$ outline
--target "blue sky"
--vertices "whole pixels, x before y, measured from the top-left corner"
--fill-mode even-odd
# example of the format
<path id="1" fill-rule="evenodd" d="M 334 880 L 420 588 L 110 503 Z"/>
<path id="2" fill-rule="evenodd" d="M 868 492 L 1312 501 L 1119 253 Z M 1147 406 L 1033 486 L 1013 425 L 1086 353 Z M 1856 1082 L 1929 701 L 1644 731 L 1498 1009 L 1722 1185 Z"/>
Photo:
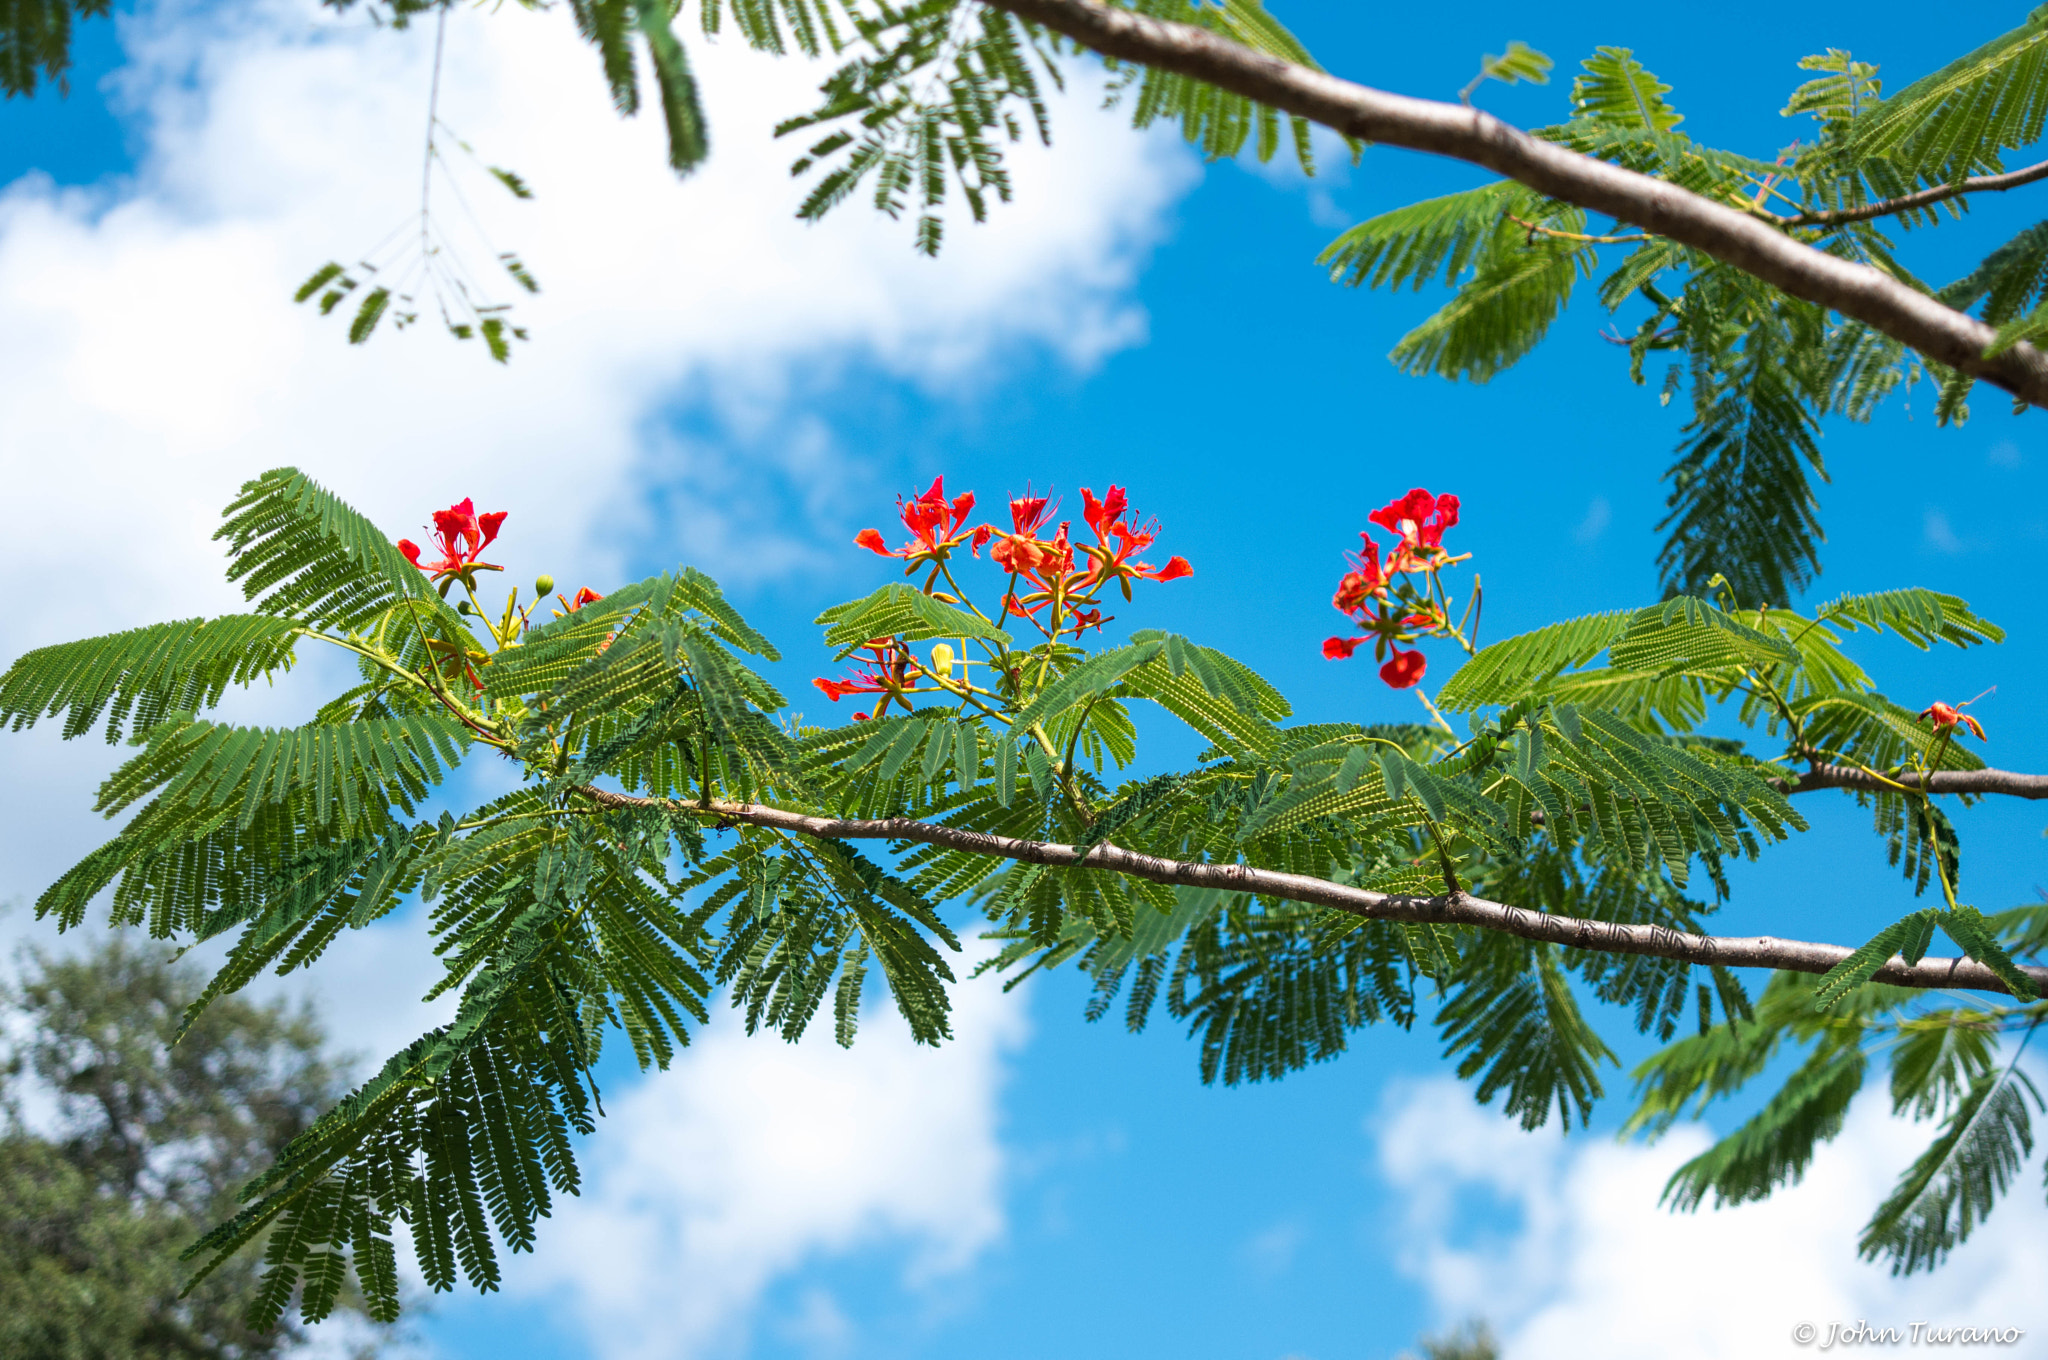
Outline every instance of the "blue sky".
<path id="1" fill-rule="evenodd" d="M 284 460 L 316 469 L 400 533 L 460 495 L 510 510 L 507 563 L 601 588 L 685 560 L 710 566 L 791 657 L 778 675 L 795 694 L 825 668 L 809 620 L 888 574 L 848 540 L 938 473 L 995 504 L 1024 487 L 1124 484 L 1197 575 L 1143 592 L 1125 622 L 1181 630 L 1254 664 L 1310 719 L 1415 717 L 1364 665 L 1323 662 L 1329 594 L 1369 510 L 1417 483 L 1465 498 L 1459 538 L 1488 580 L 1487 637 L 1654 597 L 1655 522 L 1681 415 L 1632 385 L 1588 298 L 1524 365 L 1483 388 L 1397 375 L 1383 355 L 1438 299 L 1334 288 L 1313 259 L 1344 221 L 1481 180 L 1470 168 L 1381 148 L 1320 178 L 1195 162 L 1166 137 L 1123 134 L 1079 97 L 1062 108 L 1053 162 L 1027 160 L 1020 203 L 979 233 L 961 221 L 939 266 L 911 258 L 907 232 L 849 208 L 816 228 L 786 227 L 795 196 L 757 125 L 801 104 L 800 77 L 760 89 L 713 65 L 714 167 L 683 187 L 664 178 L 648 127 L 614 124 L 562 17 L 459 21 L 450 117 L 541 188 L 533 215 L 492 218 L 546 282 L 533 343 L 506 371 L 419 331 L 354 351 L 285 294 L 319 260 L 357 250 L 405 210 L 419 44 L 320 25 L 307 5 L 276 1 L 87 25 L 73 97 L 0 109 L 0 295 L 17 428 L 4 453 L 22 522 L 0 562 L 39 593 L 0 634 L 0 651 L 224 604 L 202 538 L 235 480 Z M 715 1035 L 667 1078 L 609 1077 L 621 1111 L 591 1147 L 594 1193 L 493 1298 L 445 1297 L 421 1325 L 440 1355 L 1383 1357 L 1476 1307 L 1509 1333 L 1512 1356 L 1644 1354 L 1625 1281 L 1697 1272 L 1751 1302 L 1702 1322 L 1703 1354 L 1777 1354 L 1800 1307 L 2048 1327 L 2012 1245 L 2043 1224 L 2037 1173 L 1944 1282 L 1901 1288 L 1853 1262 L 1853 1227 L 1912 1149 L 1868 1110 L 1791 1204 L 1674 1224 L 1649 1208 L 1684 1140 L 1651 1152 L 1612 1145 L 1618 1099 L 1589 1136 L 1525 1138 L 1443 1086 L 1432 1033 L 1366 1032 L 1345 1058 L 1264 1088 L 1203 1088 L 1183 1035 L 1083 1023 L 1074 979 L 1054 976 L 1009 1001 L 978 994 L 958 1054 L 926 1067 L 881 1025 L 849 1057 Z M 1978 693 L 1996 764 L 2044 769 L 2040 579 L 2048 444 L 1990 397 L 1964 430 L 1935 430 L 1926 391 L 1861 427 L 1828 427 L 1824 594 L 1915 583 L 1959 592 L 2014 635 L 2000 650 L 1928 656 L 1875 644 L 1862 655 L 1902 703 Z M 1493 3 L 1370 14 L 1326 4 L 1280 10 L 1331 69 L 1405 93 L 1447 96 L 1510 37 L 1570 65 L 1597 43 L 1629 45 L 1668 82 L 1694 136 L 1766 156 L 1796 135 L 1778 115 L 1800 54 L 1839 45 L 1905 79 L 2019 20 L 2021 8 L 1724 4 L 1713 12 L 1590 4 L 1542 13 Z M 1855 808 L 1804 808 L 1816 829 L 1739 877 L 1724 929 L 1852 941 L 1901 912 L 1909 900 Z M 30 894 L 88 841 L 86 755 L 14 738 L 0 766 L 45 792 L 15 817 L 2 895 Z M 1990 908 L 2031 897 L 2044 879 L 2040 816 L 2022 805 L 1966 813 L 1967 895 Z M 395 934 L 320 994 L 366 1048 L 388 1039 L 382 997 L 411 977 Z M 1950 278 L 2031 216 L 2025 190 L 1907 252 L 1928 277 Z M 834 1112 L 872 1153 L 840 1172 L 764 1160 L 763 1142 Z M 1523 124 L 1561 116 L 1564 80 L 1480 97 Z M 755 1124 L 720 1122 L 718 1097 L 759 1102 Z M 1649 1051 L 1610 1016 L 1625 1062 Z"/>

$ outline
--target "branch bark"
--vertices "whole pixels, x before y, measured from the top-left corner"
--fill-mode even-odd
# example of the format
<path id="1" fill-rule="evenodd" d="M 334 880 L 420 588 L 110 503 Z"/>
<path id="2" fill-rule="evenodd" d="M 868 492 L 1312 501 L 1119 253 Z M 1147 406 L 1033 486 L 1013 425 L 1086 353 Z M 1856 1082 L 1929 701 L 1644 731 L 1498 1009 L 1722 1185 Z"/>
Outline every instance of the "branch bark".
<path id="1" fill-rule="evenodd" d="M 1099 843 L 1083 854 L 1071 845 L 1006 837 L 907 818 L 859 819 L 820 817 L 767 806 L 726 802 L 665 803 L 584 785 L 575 791 L 600 806 L 616 808 L 658 806 L 711 815 L 728 824 L 748 824 L 830 840 L 867 839 L 913 842 L 1027 863 L 1098 868 L 1162 884 L 1219 889 L 1323 906 L 1373 920 L 1470 926 L 1580 949 L 1661 957 L 1710 966 L 1773 968 L 1820 975 L 1854 952 L 1850 947 L 1767 937 L 1718 937 L 1683 933 L 1662 927 L 1605 922 L 1529 910 L 1456 892 L 1430 897 L 1380 893 L 1301 875 L 1235 864 L 1176 861 Z M 1875 981 L 1911 988 L 2006 992 L 2010 990 L 1988 967 L 1967 958 L 1925 958 L 1910 967 L 1897 955 L 1874 974 Z M 2024 970 L 2048 993 L 2048 967 Z"/>
<path id="2" fill-rule="evenodd" d="M 1927 774 L 1908 772 L 1882 778 L 1861 769 L 1816 762 L 1795 779 L 1772 780 L 1782 793 L 1793 794 L 1825 789 L 1844 789 L 1862 792 L 1898 792 L 1900 786 L 1917 793 L 1924 781 L 1932 794 L 2003 795 L 2032 800 L 2048 799 L 2048 776 L 1988 768 L 1963 771 L 1941 770 Z"/>
<path id="3" fill-rule="evenodd" d="M 1868 324 L 1936 361 L 1978 377 L 2033 405 L 2048 407 L 2048 355 L 2025 344 L 1986 359 L 1994 329 L 1869 266 L 1840 259 L 1799 242 L 1767 221 L 1660 180 L 1542 141 L 1476 108 L 1386 93 L 1265 54 L 1192 26 L 1153 18 L 1095 0 L 982 0 L 991 6 L 1052 30 L 1105 56 L 1181 74 L 1318 123 L 1352 138 L 1436 154 L 1477 164 L 1538 191 L 1679 242 L 1762 279 L 1785 292 Z"/>

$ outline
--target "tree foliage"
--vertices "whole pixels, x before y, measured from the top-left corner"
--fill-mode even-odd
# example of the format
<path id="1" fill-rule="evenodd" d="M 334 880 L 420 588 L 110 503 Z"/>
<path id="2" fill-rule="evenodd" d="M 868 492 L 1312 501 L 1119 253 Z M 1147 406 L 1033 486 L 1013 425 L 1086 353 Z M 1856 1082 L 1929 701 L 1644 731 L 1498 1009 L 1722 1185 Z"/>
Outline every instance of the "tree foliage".
<path id="1" fill-rule="evenodd" d="M 909 542 L 860 537 L 911 577 L 826 611 L 817 622 L 852 674 L 816 687 L 875 706 L 842 727 L 803 726 L 756 664 L 780 657 L 703 573 L 683 567 L 540 616 L 515 591 L 494 611 L 478 597 L 482 547 L 502 521 L 463 504 L 436 515 L 440 561 L 376 528 L 304 474 L 281 468 L 246 485 L 219 532 L 253 613 L 149 628 L 31 651 L 0 676 L 0 717 L 128 738 L 133 755 L 104 782 L 98 808 L 123 826 L 43 894 L 36 911 L 71 928 L 100 900 L 113 924 L 184 942 L 231 940 L 225 964 L 184 1010 L 179 1033 L 197 1035 L 257 976 L 314 967 L 334 938 L 422 900 L 456 1013 L 300 1128 L 196 1249 L 200 1283 L 264 1262 L 249 1326 L 323 1317 L 357 1291 L 373 1318 L 398 1309 L 393 1233 L 405 1224 L 432 1287 L 497 1284 L 501 1251 L 530 1248 L 555 1199 L 581 1184 L 572 1136 L 596 1128 L 595 1063 L 615 1039 L 644 1067 L 666 1067 L 723 994 L 747 1026 L 794 1039 L 822 1017 L 849 1044 L 870 991 L 885 993 L 922 1043 L 950 1037 L 959 901 L 977 902 L 997 951 L 980 966 L 1011 980 L 1070 963 L 1094 980 L 1090 1011 L 1142 1028 L 1160 1009 L 1192 1033 L 1204 1080 L 1265 1081 L 1340 1054 L 1361 1025 L 1434 1023 L 1459 1073 L 1529 1128 L 1586 1121 L 1614 1061 L 1592 1001 L 1662 1039 L 1699 1027 L 1643 1072 L 1646 1120 L 1662 1127 L 1687 1100 L 1738 1090 L 1783 1042 L 1825 1041 L 1765 1112 L 1673 1183 L 1681 1203 L 1754 1197 L 1797 1177 L 1864 1077 L 1864 1035 L 1932 1032 L 1910 997 L 1863 981 L 1895 949 L 1917 959 L 1938 929 L 2011 983 L 2018 1004 L 1943 1010 L 1964 1037 L 1903 1045 L 1893 1071 L 1900 1108 L 1948 1122 L 1868 1239 L 1912 1269 L 1938 1261 L 2007 1187 L 2034 1096 L 2022 1073 L 1986 1066 L 1994 1035 L 2039 1014 L 2015 962 L 2040 951 L 2039 913 L 1984 917 L 1955 898 L 1960 856 L 1944 813 L 1898 779 L 1981 766 L 1952 736 L 1880 695 L 1851 651 L 1858 638 L 1967 648 L 2003 636 L 1955 597 L 1917 589 L 1842 598 L 1809 613 L 1691 597 L 1563 623 L 1479 648 L 1450 619 L 1456 499 L 1416 492 L 1373 516 L 1404 534 L 1355 610 L 1370 639 L 1450 638 L 1470 656 L 1439 688 L 1439 717 L 1412 727 L 1293 722 L 1287 699 L 1243 663 L 1188 638 L 1145 628 L 1091 649 L 1110 597 L 1189 575 L 1185 559 L 1142 560 L 1158 537 L 1118 489 L 1082 492 L 1087 530 L 1051 529 L 1046 498 L 1013 501 L 1010 528 L 969 524 L 974 498 L 932 489 L 901 504 Z M 1778 980 L 1754 1006 L 1732 971 L 1707 963 L 1539 943 L 1489 929 L 1363 918 L 1291 895 L 1171 886 L 1084 862 L 1097 845 L 1177 863 L 1257 866 L 1321 882 L 1440 900 L 1478 893 L 1528 909 L 1697 936 L 1727 892 L 1725 869 L 1805 827 L 1788 797 L 1805 762 L 1893 771 L 1874 796 L 1877 833 L 1917 890 L 1944 892 L 1816 985 Z M 360 678 L 296 727 L 255 729 L 200 716 L 228 690 L 281 672 L 312 642 L 352 655 Z M 1188 728 L 1206 749 L 1193 767 L 1139 779 L 1139 708 Z M 451 774 L 482 749 L 522 773 L 520 787 L 462 812 Z M 868 856 L 831 827 L 891 817 L 949 833 Z M 1419 655 L 1381 670 L 1397 688 L 1421 678 Z M 969 566 L 995 570 L 996 598 L 961 583 Z M 1702 735 L 1711 714 L 1751 734 L 1745 742 Z M 1074 846 L 1070 863 L 1008 847 Z"/>
<path id="2" fill-rule="evenodd" d="M 875 696 L 851 724 L 807 727 L 759 667 L 779 657 L 705 575 L 684 567 L 538 617 L 514 596 L 488 612 L 476 594 L 480 529 L 465 504 L 433 565 L 289 467 L 249 482 L 219 531 L 250 609 L 37 650 L 0 675 L 0 718 L 132 743 L 97 804 L 124 825 L 42 895 L 36 910 L 71 928 L 102 900 L 112 922 L 183 942 L 232 937 L 228 962 L 186 1013 L 196 1027 L 261 973 L 314 966 L 329 943 L 416 898 L 426 904 L 456 1019 L 416 1040 L 297 1134 L 197 1250 L 202 1285 L 260 1251 L 266 1268 L 250 1326 L 323 1317 L 357 1289 L 373 1317 L 398 1308 L 392 1236 L 404 1224 L 434 1288 L 498 1283 L 500 1251 L 529 1248 L 556 1197 L 580 1185 L 571 1135 L 595 1128 L 593 1069 L 608 1038 L 665 1067 L 722 992 L 749 1027 L 793 1039 L 825 1015 L 849 1044 L 873 983 L 927 1044 L 949 1037 L 958 902 L 979 907 L 1008 981 L 1071 963 L 1093 979 L 1090 1015 L 1186 1024 L 1205 1080 L 1266 1081 L 1340 1054 L 1362 1025 L 1433 1023 L 1460 1075 L 1527 1127 L 1587 1120 L 1614 1060 L 1593 1001 L 1670 1045 L 1640 1069 L 1636 1127 L 1652 1134 L 1803 1054 L 1757 1114 L 1673 1177 L 1672 1204 L 1745 1203 L 1798 1180 L 1881 1061 L 1899 1114 L 1937 1128 L 1864 1232 L 1863 1251 L 1908 1272 L 1943 1261 L 2012 1185 L 2042 1099 L 2002 1040 L 2039 1024 L 2040 907 L 1986 915 L 1962 898 L 1962 841 L 1932 782 L 1982 768 L 1951 705 L 1916 711 L 1880 693 L 1860 658 L 1871 643 L 1969 647 L 2003 637 L 1957 597 L 1912 587 L 1800 607 L 1821 566 L 1821 426 L 1931 378 L 1942 420 L 1964 420 L 1972 380 L 1714 258 L 1511 182 L 1397 208 L 1346 231 L 1321 257 L 1337 280 L 1376 289 L 1448 284 L 1451 297 L 1394 349 L 1403 370 L 1485 382 L 1535 350 L 1584 283 L 1619 316 L 1632 379 L 1686 400 L 1660 560 L 1667 598 L 1477 647 L 1439 577 L 1455 561 L 1397 502 L 1375 516 L 1402 544 L 1347 577 L 1338 599 L 1364 633 L 1324 644 L 1333 657 L 1371 643 L 1397 688 L 1421 680 L 1420 637 L 1456 640 L 1469 654 L 1418 726 L 1294 722 L 1287 699 L 1242 662 L 1187 637 L 1142 628 L 1106 645 L 1105 591 L 1188 574 L 1138 560 L 1157 532 L 1084 490 L 1091 544 L 1030 497 L 1011 504 L 1012 528 L 966 525 L 973 498 L 913 497 L 904 521 L 906 577 L 825 612 L 823 642 L 856 670 L 818 685 L 830 699 Z M 2030 228 L 1945 288 L 1923 285 L 1897 259 L 1892 235 L 1954 219 L 2010 151 L 2040 139 L 2048 89 L 2048 10 L 1889 97 L 1877 67 L 1840 50 L 1810 56 L 1784 110 L 1804 136 L 1769 160 L 1695 142 L 1673 91 L 1631 49 L 1603 45 L 1582 63 L 1549 142 L 1669 182 L 1983 317 L 2005 347 L 2047 332 L 2048 238 Z M 1005 9 L 959 0 L 890 7 L 831 0 L 739 0 L 697 7 L 700 30 L 836 62 L 813 109 L 788 118 L 808 218 L 863 197 L 936 252 L 950 204 L 979 219 L 1012 194 L 1004 148 L 1050 134 L 1047 101 L 1076 48 Z M 1532 913 L 1697 938 L 1728 893 L 1727 867 L 1805 829 L 1792 798 L 1819 768 L 1856 771 L 1878 843 L 1919 905 L 1818 976 L 1777 974 L 1754 1001 L 1732 970 L 1675 949 L 1633 953 L 1318 905 L 1317 884 L 1445 905 L 1483 895 Z M 671 3 L 578 0 L 568 8 L 622 114 L 658 103 L 676 171 L 700 164 L 711 137 Z M 1306 123 L 1184 75 L 1111 59 L 1112 89 L 1140 126 L 1170 120 L 1209 157 L 1290 153 L 1312 171 Z M 349 651 L 360 679 L 297 727 L 263 730 L 201 717 L 232 689 L 282 672 L 308 641 Z M 8 10 L 0 52 L 10 94 L 61 75 L 83 0 Z M 1312 57 L 1257 1 L 1134 0 L 1130 7 L 1311 67 Z M 1872 980 L 1941 939 L 1988 972 L 2012 1003 L 1927 998 Z M 1098 846 L 1166 863 L 1294 874 L 1296 894 L 1168 883 L 1089 860 Z M 1140 713 L 1188 728 L 1204 749 L 1190 767 L 1140 777 Z M 462 812 L 450 774 L 482 748 L 520 772 L 520 788 Z M 864 855 L 833 829 L 857 821 L 941 831 Z M 979 606 L 953 571 L 985 546 L 1009 580 Z M 1548 58 L 1514 45 L 1479 78 L 1547 79 Z M 331 311 L 360 284 L 334 264 L 301 291 Z M 398 294 L 364 291 L 350 338 L 367 338 Z M 394 24 L 447 13 L 437 0 L 368 6 Z"/>
<path id="3" fill-rule="evenodd" d="M 236 1190 L 306 1129 L 345 1086 L 325 1054 L 325 1036 L 310 1013 L 231 999 L 208 1009 L 176 1045 L 170 1042 L 205 980 L 200 969 L 173 962 L 163 946 L 111 937 L 81 956 L 28 955 L 23 977 L 4 995 L 13 1038 L 0 1081 L 6 1125 L 0 1136 L 0 1351 L 19 1360 L 86 1360 L 115 1356 L 162 1360 L 199 1355 L 271 1356 L 304 1339 L 297 1327 L 252 1328 L 243 1315 L 258 1291 L 259 1261 L 239 1260 L 190 1293 L 179 1255 L 195 1235 L 234 1206 Z M 368 1332 L 361 1356 L 375 1353 L 377 1336 Z M 54 1110 L 31 1120 L 26 1109 Z"/>

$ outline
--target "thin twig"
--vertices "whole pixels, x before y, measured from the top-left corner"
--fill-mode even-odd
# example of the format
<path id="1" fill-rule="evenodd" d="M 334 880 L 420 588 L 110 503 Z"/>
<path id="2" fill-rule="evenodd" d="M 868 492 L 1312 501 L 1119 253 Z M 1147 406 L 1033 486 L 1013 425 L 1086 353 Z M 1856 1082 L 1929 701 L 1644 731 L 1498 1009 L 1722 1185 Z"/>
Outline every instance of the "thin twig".
<path id="1" fill-rule="evenodd" d="M 1585 243 L 1614 244 L 1647 242 L 1656 238 L 1646 234 L 1610 235 L 1593 235 L 1569 232 L 1543 226 L 1526 220 L 1513 214 L 1504 214 L 1508 220 L 1526 228 L 1531 234 L 1540 234 L 1548 237 Z"/>
<path id="2" fill-rule="evenodd" d="M 2048 178 L 2048 160 L 2034 165 L 2000 175 L 1980 176 L 1849 209 L 1806 212 L 1776 219 L 1784 226 L 1837 225 L 1863 221 L 1907 211 L 1978 192 L 2001 192 Z"/>

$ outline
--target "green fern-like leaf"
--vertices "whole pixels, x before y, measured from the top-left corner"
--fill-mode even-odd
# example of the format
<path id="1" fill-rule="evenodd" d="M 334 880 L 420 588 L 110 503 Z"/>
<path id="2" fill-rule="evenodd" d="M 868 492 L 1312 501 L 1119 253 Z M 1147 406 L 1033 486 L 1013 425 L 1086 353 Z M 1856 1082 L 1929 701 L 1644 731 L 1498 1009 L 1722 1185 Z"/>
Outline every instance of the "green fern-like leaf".
<path id="1" fill-rule="evenodd" d="M 1630 49 L 1602 46 L 1582 63 L 1586 73 L 1575 78 L 1571 93 L 1573 116 L 1628 128 L 1668 133 L 1684 118 L 1661 97 L 1673 88 L 1656 79 L 1634 56 Z"/>
<path id="2" fill-rule="evenodd" d="M 1587 664 L 1626 634 L 1639 611 L 1611 611 L 1554 624 L 1489 645 L 1463 664 L 1442 687 L 1437 703 L 1447 711 L 1464 711 L 1487 704 L 1511 702 L 1526 695 L 1547 678 Z"/>
<path id="3" fill-rule="evenodd" d="M 1446 1003 L 1439 1017 L 1448 1054 L 1463 1054 L 1457 1070 L 1461 1078 L 1479 1077 L 1476 1095 L 1482 1103 L 1504 1093 L 1504 1110 L 1531 1131 L 1545 1124 L 1553 1111 L 1568 1130 L 1575 1117 L 1583 1124 L 1602 1091 L 1597 1067 L 1614 1055 L 1585 1020 L 1558 963 L 1555 949 L 1496 937 L 1480 947 L 1496 964 L 1484 971 L 1472 970 Z"/>
<path id="4" fill-rule="evenodd" d="M 1859 1252 L 1867 1260 L 1889 1259 L 1895 1276 L 1934 1268 L 1967 1239 L 1993 1209 L 2033 1149 L 2031 1111 L 2044 1108 L 2039 1091 L 2016 1064 L 2002 1072 L 1979 1075 L 1947 1120 L 1933 1144 L 1913 1163 L 1861 1233 Z"/>
<path id="5" fill-rule="evenodd" d="M 411 564 L 379 528 L 295 468 L 280 468 L 248 483 L 224 512 L 225 522 L 214 537 L 228 541 L 230 581 L 240 581 L 246 598 L 257 601 L 258 610 L 320 626 L 356 631 L 400 604 L 431 635 L 453 641 L 470 636 L 459 618 L 441 601 L 425 574 Z"/>
<path id="6" fill-rule="evenodd" d="M 1953 183 L 1975 174 L 2001 169 L 1999 152 L 2038 141 L 2048 109 L 2048 17 L 2037 10 L 2022 25 L 1895 92 L 1855 118 L 1847 127 L 1853 155 L 1884 159 L 1915 182 Z"/>
<path id="7" fill-rule="evenodd" d="M 1801 1180 L 1818 1146 L 1840 1134 L 1850 1104 L 1863 1085 L 1867 1063 L 1860 1049 L 1852 1045 L 1822 1046 L 1787 1081 L 1760 1112 L 1702 1154 L 1682 1165 L 1667 1183 L 1660 1201 L 1680 1211 L 1694 1211 L 1712 1194 L 1717 1208 L 1765 1199 L 1776 1189 Z"/>
<path id="8" fill-rule="evenodd" d="M 0 677 L 0 716 L 18 731 L 46 718 L 64 715 L 63 736 L 68 739 L 88 731 L 106 713 L 106 741 L 116 744 L 127 733 L 152 728 L 174 712 L 197 712 L 217 704 L 229 685 L 246 685 L 290 666 L 298 627 L 289 619 L 258 615 L 230 615 L 210 620 L 194 619 L 149 626 L 107 636 L 41 648 L 19 657 Z"/>
<path id="9" fill-rule="evenodd" d="M 826 626 L 825 642 L 843 657 L 876 638 L 899 637 L 906 641 L 951 638 L 964 638 L 1007 643 L 1006 634 L 975 615 L 935 599 L 900 581 L 881 588 L 862 599 L 834 607 L 819 616 L 816 623 Z"/>
<path id="10" fill-rule="evenodd" d="M 0 97 L 32 96 L 43 79 L 56 83 L 61 93 L 68 90 L 68 75 L 71 65 L 71 40 L 76 20 L 107 16 L 112 10 L 111 0 L 41 0 L 37 2 L 12 5 L 0 13 Z"/>
<path id="11" fill-rule="evenodd" d="M 645 39 L 657 80 L 668 139 L 670 166 L 680 174 L 688 174 L 703 162 L 709 151 L 705 123 L 696 83 L 683 47 L 670 26 L 670 7 L 667 0 L 633 0 L 637 24 Z"/>
<path id="12" fill-rule="evenodd" d="M 1401 339 L 1389 357 L 1400 371 L 1485 382 L 1515 363 L 1541 342 L 1580 278 L 1591 274 L 1596 252 L 1586 243 L 1545 236 L 1512 222 L 1501 221 L 1479 253 L 1470 279 L 1461 284 L 1445 307 Z M 1545 214 L 1556 230 L 1584 234 L 1584 217 L 1576 209 Z"/>

